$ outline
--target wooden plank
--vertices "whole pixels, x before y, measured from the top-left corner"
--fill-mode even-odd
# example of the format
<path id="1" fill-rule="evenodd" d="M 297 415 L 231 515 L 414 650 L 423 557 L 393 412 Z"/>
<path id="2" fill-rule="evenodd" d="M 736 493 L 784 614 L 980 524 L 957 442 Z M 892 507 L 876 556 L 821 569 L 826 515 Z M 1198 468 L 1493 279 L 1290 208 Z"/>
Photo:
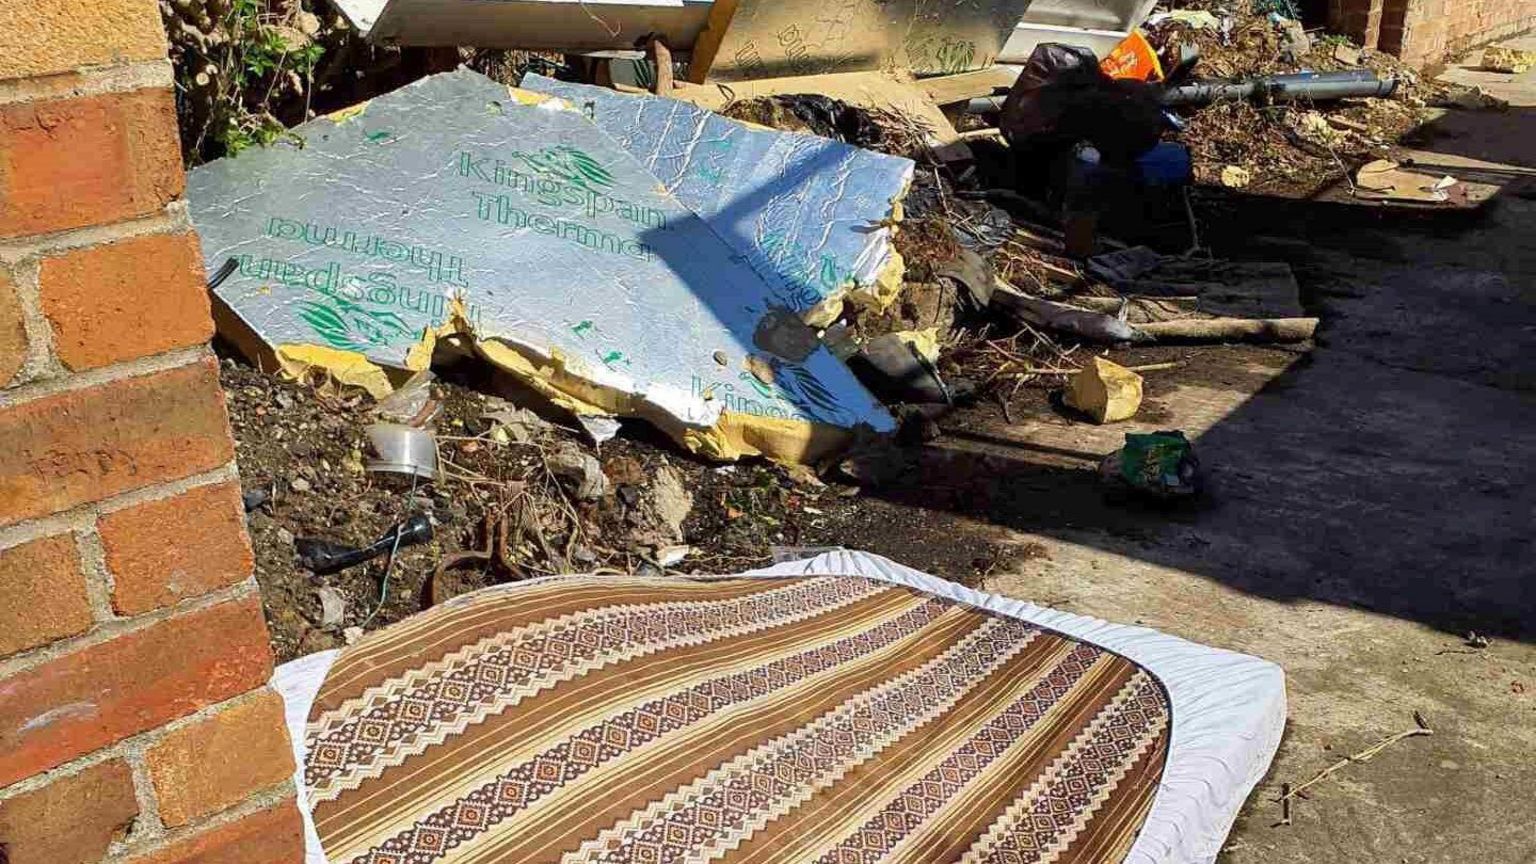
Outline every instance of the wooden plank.
<path id="1" fill-rule="evenodd" d="M 714 0 L 704 27 L 695 40 L 689 66 L 689 81 L 700 84 L 707 80 L 707 76 L 715 61 L 721 44 L 737 10 L 738 0 Z"/>
<path id="2" fill-rule="evenodd" d="M 1018 70 L 995 66 L 990 68 L 960 74 L 919 80 L 918 85 L 935 105 L 943 106 L 965 102 L 973 98 L 992 95 L 998 88 L 1010 88 L 1017 78 Z"/>
<path id="3" fill-rule="evenodd" d="M 893 109 L 920 121 L 933 129 L 932 146 L 963 145 L 952 123 L 927 97 L 926 93 L 909 76 L 883 72 L 853 72 L 799 77 L 776 78 L 715 84 L 680 86 L 667 95 L 717 112 L 732 100 L 748 100 L 772 95 L 819 94 L 862 107 Z"/>

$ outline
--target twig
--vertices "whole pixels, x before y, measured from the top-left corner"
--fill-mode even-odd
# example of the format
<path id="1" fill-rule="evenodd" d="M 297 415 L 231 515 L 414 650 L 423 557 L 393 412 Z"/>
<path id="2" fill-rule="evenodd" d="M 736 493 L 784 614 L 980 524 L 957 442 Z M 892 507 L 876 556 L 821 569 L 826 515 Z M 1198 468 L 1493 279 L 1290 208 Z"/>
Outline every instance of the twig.
<path id="1" fill-rule="evenodd" d="M 1074 368 L 1058 369 L 1033 367 L 1029 367 L 1015 372 L 1007 373 L 1011 376 L 1054 375 L 1063 375 L 1063 376 L 1076 374 L 1079 370 Z"/>
<path id="2" fill-rule="evenodd" d="M 988 128 L 976 129 L 959 132 L 956 137 L 956 140 L 963 141 L 969 141 L 995 137 L 998 138 L 1003 138 L 1000 128 L 994 127 Z"/>
<path id="3" fill-rule="evenodd" d="M 994 394 L 1001 409 L 1005 422 L 1011 426 L 1014 422 L 1010 409 L 1009 400 L 1005 398 L 1000 394 Z"/>
<path id="4" fill-rule="evenodd" d="M 1416 724 L 1415 728 L 1392 735 L 1361 751 L 1342 759 L 1319 772 L 1309 780 L 1293 788 L 1288 784 L 1282 784 L 1282 796 L 1274 800 L 1282 804 L 1285 815 L 1281 824 L 1289 824 L 1288 813 L 1288 801 L 1301 795 L 1304 790 L 1320 782 L 1343 768 L 1353 764 L 1368 762 L 1393 744 L 1411 737 L 1432 735 L 1433 731 L 1421 713 L 1414 711 L 1414 719 Z"/>

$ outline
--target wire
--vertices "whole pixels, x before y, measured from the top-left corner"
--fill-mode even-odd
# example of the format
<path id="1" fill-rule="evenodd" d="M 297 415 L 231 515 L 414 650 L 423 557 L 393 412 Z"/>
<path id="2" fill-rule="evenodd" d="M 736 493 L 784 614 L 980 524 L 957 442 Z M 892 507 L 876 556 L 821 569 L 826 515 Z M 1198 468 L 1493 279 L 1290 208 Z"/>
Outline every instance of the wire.
<path id="1" fill-rule="evenodd" d="M 389 579 L 400 543 L 406 520 L 409 516 L 419 477 L 413 471 L 411 487 L 401 520 L 396 524 L 394 539 L 381 580 L 379 602 L 361 626 L 365 631 L 382 610 L 387 600 Z"/>

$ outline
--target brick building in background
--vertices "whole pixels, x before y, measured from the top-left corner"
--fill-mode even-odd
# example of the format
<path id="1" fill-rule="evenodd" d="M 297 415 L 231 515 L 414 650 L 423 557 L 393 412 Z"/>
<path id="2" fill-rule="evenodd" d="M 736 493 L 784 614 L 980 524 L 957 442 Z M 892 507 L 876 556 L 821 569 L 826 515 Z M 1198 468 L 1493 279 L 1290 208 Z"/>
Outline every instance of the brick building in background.
<path id="1" fill-rule="evenodd" d="M 187 224 L 169 63 L 156 0 L 0 0 L 0 860 L 15 864 L 271 864 L 303 861 L 302 834 L 291 782 L 292 761 L 279 698 L 267 686 L 273 662 L 244 526 L 230 432 L 208 340 L 212 331 L 196 237 Z"/>
<path id="2" fill-rule="evenodd" d="M 1329 0 L 1329 23 L 1331 28 L 1370 48 L 1390 53 L 1415 66 L 1426 66 L 1442 61 L 1477 45 L 1536 29 L 1536 0 Z"/>

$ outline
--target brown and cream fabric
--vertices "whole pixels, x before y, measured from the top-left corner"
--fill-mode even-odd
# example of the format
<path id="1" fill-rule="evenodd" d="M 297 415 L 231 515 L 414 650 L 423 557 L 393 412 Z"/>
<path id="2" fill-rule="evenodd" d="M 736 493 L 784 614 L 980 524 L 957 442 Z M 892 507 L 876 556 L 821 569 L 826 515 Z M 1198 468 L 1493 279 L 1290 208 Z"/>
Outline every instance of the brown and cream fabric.
<path id="1" fill-rule="evenodd" d="M 702 580 L 571 577 L 476 594 L 383 630 L 344 651 L 332 667 L 310 714 L 304 775 L 315 827 L 331 864 L 443 864 L 765 862 L 1109 862 L 1122 860 L 1142 825 L 1162 774 L 1170 721 L 1169 702 L 1158 680 L 1118 655 L 1020 621 L 884 582 L 847 577 Z"/>

